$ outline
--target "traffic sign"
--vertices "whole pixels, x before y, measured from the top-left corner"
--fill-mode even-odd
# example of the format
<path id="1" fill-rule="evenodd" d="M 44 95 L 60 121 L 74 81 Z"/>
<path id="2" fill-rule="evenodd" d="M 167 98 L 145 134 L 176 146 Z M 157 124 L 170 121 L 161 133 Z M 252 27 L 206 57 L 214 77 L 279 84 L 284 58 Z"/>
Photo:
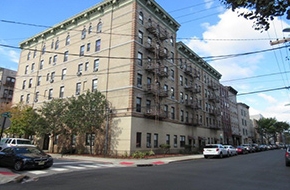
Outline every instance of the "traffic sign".
<path id="1" fill-rule="evenodd" d="M 6 118 L 5 123 L 5 125 L 4 122 L 4 117 L 0 118 L 0 127 L 1 125 L 0 129 L 2 127 L 3 123 L 4 125 L 3 128 L 4 129 L 5 129 L 9 128 L 11 124 L 11 120 L 8 118 Z"/>
<path id="2" fill-rule="evenodd" d="M 9 112 L 5 112 L 1 114 L 2 117 L 11 118 L 11 113 Z"/>

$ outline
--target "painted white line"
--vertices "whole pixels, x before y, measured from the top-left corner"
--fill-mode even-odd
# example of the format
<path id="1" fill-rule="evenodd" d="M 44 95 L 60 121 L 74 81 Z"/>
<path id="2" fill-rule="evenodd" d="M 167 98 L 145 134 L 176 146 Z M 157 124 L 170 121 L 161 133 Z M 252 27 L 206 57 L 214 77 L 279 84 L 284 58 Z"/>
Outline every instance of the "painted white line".
<path id="1" fill-rule="evenodd" d="M 65 168 L 76 169 L 86 169 L 84 167 L 72 166 L 64 166 Z"/>
<path id="2" fill-rule="evenodd" d="M 63 168 L 52 168 L 49 170 L 58 171 L 67 171 L 69 169 Z"/>
<path id="3" fill-rule="evenodd" d="M 100 168 L 102 166 L 96 165 L 81 165 L 82 167 L 91 168 Z"/>
<path id="4" fill-rule="evenodd" d="M 45 171 L 29 171 L 28 173 L 34 174 L 37 175 L 48 173 Z"/>

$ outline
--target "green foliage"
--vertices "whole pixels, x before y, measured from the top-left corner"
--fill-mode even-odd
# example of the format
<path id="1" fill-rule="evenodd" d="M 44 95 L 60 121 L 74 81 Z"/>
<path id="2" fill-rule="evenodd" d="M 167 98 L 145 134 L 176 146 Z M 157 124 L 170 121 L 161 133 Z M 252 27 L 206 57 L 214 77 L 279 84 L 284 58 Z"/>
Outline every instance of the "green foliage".
<path id="1" fill-rule="evenodd" d="M 145 157 L 146 156 L 146 152 L 136 151 L 132 154 L 133 159 L 134 158 L 138 158 L 137 159 L 141 158 L 141 159 Z"/>
<path id="2" fill-rule="evenodd" d="M 165 144 L 161 144 L 160 147 L 163 151 L 164 155 L 165 154 L 169 153 L 171 147 L 169 146 L 171 145 Z"/>
<path id="3" fill-rule="evenodd" d="M 254 28 L 257 30 L 265 30 L 267 31 L 270 27 L 270 21 L 271 21 L 276 17 L 282 16 L 285 14 L 287 15 L 287 19 L 290 19 L 290 2 L 285 0 L 278 0 L 280 1 L 274 0 L 258 0 L 254 1 L 244 0 L 220 0 L 222 4 L 223 4 L 227 7 L 225 8 L 231 9 L 234 11 L 238 9 L 244 8 L 248 9 L 240 13 L 239 12 L 239 16 L 242 16 L 247 19 L 254 20 Z"/>

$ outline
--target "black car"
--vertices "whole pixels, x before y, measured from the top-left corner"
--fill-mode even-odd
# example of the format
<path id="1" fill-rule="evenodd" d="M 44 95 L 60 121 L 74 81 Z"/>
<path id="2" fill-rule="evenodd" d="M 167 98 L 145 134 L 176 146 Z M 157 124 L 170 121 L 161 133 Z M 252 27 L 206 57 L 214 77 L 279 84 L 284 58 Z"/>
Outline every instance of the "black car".
<path id="1" fill-rule="evenodd" d="M 289 145 L 286 149 L 285 154 L 285 164 L 286 166 L 290 166 L 290 148 Z"/>
<path id="2" fill-rule="evenodd" d="M 47 154 L 37 147 L 31 146 L 16 146 L 12 147 L 9 147 L 5 148 L 1 151 L 0 152 L 0 165 L 4 167 L 11 167 L 15 169 L 17 171 L 25 169 L 44 168 L 48 168 L 52 166 L 53 164 L 53 159 L 51 156 Z"/>

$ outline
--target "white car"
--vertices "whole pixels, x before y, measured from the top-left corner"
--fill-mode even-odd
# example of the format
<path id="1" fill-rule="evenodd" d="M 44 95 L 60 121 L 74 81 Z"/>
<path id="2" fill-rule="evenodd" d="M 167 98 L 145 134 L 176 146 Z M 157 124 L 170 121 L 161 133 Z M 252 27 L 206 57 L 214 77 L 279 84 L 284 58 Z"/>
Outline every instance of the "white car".
<path id="1" fill-rule="evenodd" d="M 228 151 L 226 150 L 222 144 L 208 144 L 203 148 L 203 152 L 204 158 L 215 157 L 217 157 L 222 158 L 226 156 L 228 157 L 229 155 Z"/>
<path id="2" fill-rule="evenodd" d="M 0 150 L 1 150 L 7 147 L 16 146 L 21 145 L 34 146 L 30 140 L 29 139 L 19 138 L 2 138 L 0 142 Z"/>
<path id="3" fill-rule="evenodd" d="M 225 149 L 226 149 L 230 156 L 233 156 L 238 155 L 237 150 L 236 152 L 236 148 L 231 145 L 223 145 Z"/>

